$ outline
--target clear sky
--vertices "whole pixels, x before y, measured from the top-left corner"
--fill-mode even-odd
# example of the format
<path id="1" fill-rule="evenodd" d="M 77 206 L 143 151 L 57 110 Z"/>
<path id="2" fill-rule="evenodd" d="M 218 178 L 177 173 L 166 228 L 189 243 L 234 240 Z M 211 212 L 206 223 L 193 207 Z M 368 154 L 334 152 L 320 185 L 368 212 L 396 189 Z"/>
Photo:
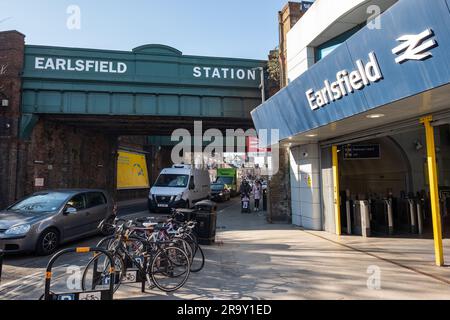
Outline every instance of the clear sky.
<path id="1" fill-rule="evenodd" d="M 122 0 L 0 0 L 0 30 L 8 30 L 15 29 L 25 34 L 27 44 L 94 48 L 120 50 L 128 50 L 144 44 L 157 43 L 168 45 L 176 48 L 185 54 L 210 56 L 266 59 L 268 52 L 278 45 L 278 22 L 277 13 L 288 0 Z M 66 11 L 70 5 L 78 5 L 81 11 L 81 29 L 71 30 L 67 26 L 67 20 L 70 15 Z"/>

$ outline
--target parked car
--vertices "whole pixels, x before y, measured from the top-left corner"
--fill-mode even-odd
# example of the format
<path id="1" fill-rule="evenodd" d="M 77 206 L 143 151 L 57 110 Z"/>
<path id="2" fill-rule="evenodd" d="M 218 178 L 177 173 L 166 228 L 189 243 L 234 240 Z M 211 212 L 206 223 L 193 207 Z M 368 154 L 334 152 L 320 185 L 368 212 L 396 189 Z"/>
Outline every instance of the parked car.
<path id="1" fill-rule="evenodd" d="M 182 164 L 176 165 L 170 168 L 163 169 L 153 187 L 151 188 L 148 199 L 148 207 L 150 212 L 167 212 L 174 208 L 191 208 L 196 202 L 210 198 L 210 179 L 208 170 L 196 169 L 189 165 Z"/>
<path id="2" fill-rule="evenodd" d="M 107 230 L 98 230 L 99 223 L 105 219 L 112 220 L 116 217 L 116 206 L 106 191 L 101 190 L 79 189 L 75 190 L 50 190 L 35 193 L 17 202 L 0 212 L 0 246 L 6 253 L 27 252 L 35 252 L 40 255 L 49 255 L 56 251 L 60 244 L 75 240 L 102 232 L 107 234 Z"/>
<path id="3" fill-rule="evenodd" d="M 211 186 L 211 200 L 217 202 L 222 202 L 229 201 L 231 198 L 231 191 L 225 184 L 221 183 L 212 183 Z"/>

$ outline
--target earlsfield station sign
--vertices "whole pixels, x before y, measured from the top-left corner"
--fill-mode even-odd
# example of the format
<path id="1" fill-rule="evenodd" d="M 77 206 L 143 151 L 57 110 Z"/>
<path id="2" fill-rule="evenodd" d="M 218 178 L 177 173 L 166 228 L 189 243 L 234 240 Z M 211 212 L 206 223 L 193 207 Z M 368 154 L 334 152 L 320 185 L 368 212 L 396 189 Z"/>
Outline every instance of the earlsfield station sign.
<path id="1" fill-rule="evenodd" d="M 376 56 L 374 52 L 369 53 L 369 59 L 367 63 L 365 63 L 361 60 L 357 60 L 356 63 L 357 69 L 353 71 L 343 70 L 336 73 L 336 81 L 330 83 L 329 79 L 324 81 L 324 87 L 319 90 L 310 89 L 306 93 L 310 108 L 316 110 L 328 104 L 339 100 L 348 95 L 353 93 L 358 90 L 361 90 L 373 83 L 377 82 L 383 78 L 383 76 Z"/>
<path id="2" fill-rule="evenodd" d="M 89 59 L 76 59 L 44 57 L 35 57 L 34 62 L 34 68 L 37 70 L 64 71 L 81 72 L 108 73 L 115 74 L 125 74 L 128 69 L 127 63 L 118 61 L 93 60 Z M 214 79 L 231 80 L 243 80 L 256 81 L 256 69 L 251 69 L 227 67 L 197 66 L 194 66 L 192 70 L 192 76 L 195 78 Z"/>

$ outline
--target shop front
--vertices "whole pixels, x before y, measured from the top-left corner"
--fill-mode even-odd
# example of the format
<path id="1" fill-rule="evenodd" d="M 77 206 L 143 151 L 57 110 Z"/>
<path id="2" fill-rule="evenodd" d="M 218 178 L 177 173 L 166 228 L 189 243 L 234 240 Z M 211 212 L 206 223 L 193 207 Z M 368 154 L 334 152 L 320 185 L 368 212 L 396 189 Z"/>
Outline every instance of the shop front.
<path id="1" fill-rule="evenodd" d="M 380 16 L 380 28 L 363 28 L 304 73 L 278 94 L 251 112 L 257 129 L 279 129 L 280 145 L 290 149 L 292 216 L 293 224 L 309 229 L 363 236 L 410 237 L 434 237 L 436 264 L 442 266 L 444 262 L 442 239 L 450 231 L 449 208 L 450 173 L 448 166 L 450 159 L 450 25 L 449 1 L 400 0 Z"/>

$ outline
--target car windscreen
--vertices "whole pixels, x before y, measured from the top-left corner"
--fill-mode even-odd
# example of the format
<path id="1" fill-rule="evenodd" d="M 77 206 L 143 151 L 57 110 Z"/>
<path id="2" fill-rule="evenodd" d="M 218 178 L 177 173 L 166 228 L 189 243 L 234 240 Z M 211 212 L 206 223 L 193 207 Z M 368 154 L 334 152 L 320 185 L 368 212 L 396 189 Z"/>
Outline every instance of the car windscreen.
<path id="1" fill-rule="evenodd" d="M 222 191 L 224 188 L 225 187 L 224 184 L 212 184 L 211 186 L 211 190 L 216 191 Z"/>
<path id="2" fill-rule="evenodd" d="M 222 184 L 229 185 L 233 185 L 234 183 L 234 177 L 218 177 L 216 182 Z"/>
<path id="3" fill-rule="evenodd" d="M 20 212 L 33 214 L 37 213 L 52 212 L 59 210 L 64 204 L 68 197 L 66 193 L 53 192 L 51 193 L 45 193 L 35 194 L 22 200 L 8 208 L 7 211 Z"/>
<path id="4" fill-rule="evenodd" d="M 189 177 L 188 175 L 176 174 L 161 174 L 158 178 L 154 186 L 157 187 L 168 187 L 183 188 L 187 187 L 189 181 Z"/>

